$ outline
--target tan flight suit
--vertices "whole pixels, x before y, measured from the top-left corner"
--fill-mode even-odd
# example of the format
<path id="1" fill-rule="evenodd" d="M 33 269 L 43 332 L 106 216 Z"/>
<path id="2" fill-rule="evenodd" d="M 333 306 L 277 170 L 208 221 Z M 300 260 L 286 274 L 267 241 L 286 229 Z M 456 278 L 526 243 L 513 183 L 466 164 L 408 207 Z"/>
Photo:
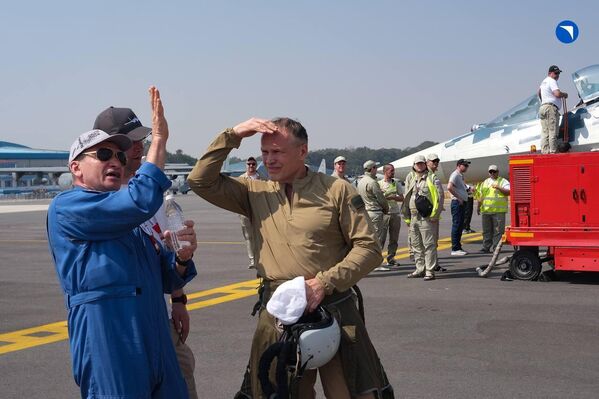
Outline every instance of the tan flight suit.
<path id="1" fill-rule="evenodd" d="M 239 147 L 241 140 L 230 128 L 215 139 L 189 175 L 188 182 L 193 191 L 206 200 L 222 208 L 250 217 L 259 253 L 256 266 L 258 274 L 263 278 L 265 291 L 269 291 L 282 282 L 303 275 L 306 279 L 318 278 L 325 288 L 326 295 L 323 303 L 331 302 L 328 298 L 343 296 L 351 297 L 350 288 L 382 262 L 381 250 L 375 238 L 361 199 L 349 183 L 323 174 L 307 171 L 307 177 L 293 181 L 292 202 L 287 199 L 284 184 L 273 181 L 235 179 L 219 173 L 222 163 L 231 150 Z M 340 362 L 333 360 L 322 368 L 321 381 L 331 398 L 349 398 L 347 391 L 354 396 L 376 392 L 380 398 L 393 398 L 393 393 L 353 301 L 345 300 L 332 308 L 338 314 L 342 330 L 342 342 L 338 354 Z M 264 398 L 259 382 L 257 365 L 263 350 L 279 339 L 279 330 L 265 308 L 263 300 L 253 340 L 248 375 L 237 398 Z M 313 385 L 316 375 L 315 371 L 309 371 L 302 380 L 302 398 L 314 397 Z M 262 296 L 268 300 L 269 294 L 264 292 Z"/>
<path id="2" fill-rule="evenodd" d="M 251 222 L 249 218 L 243 215 L 239 215 L 241 221 L 242 233 L 246 242 L 246 246 L 249 260 L 249 267 L 255 267 L 255 244 L 253 235 L 253 231 L 251 226 Z M 238 177 L 245 179 L 262 180 L 262 177 L 257 173 L 251 177 L 246 172 Z"/>
<path id="3" fill-rule="evenodd" d="M 434 239 L 436 248 L 438 247 L 439 233 L 441 213 L 445 210 L 444 205 L 444 190 L 441 190 L 442 194 L 439 199 L 440 201 L 439 210 L 435 215 L 431 215 L 431 222 L 433 222 L 434 232 Z M 429 169 L 428 168 L 429 173 L 435 174 L 434 179 L 438 180 L 440 185 L 440 180 L 437 174 Z M 435 270 L 441 270 L 437 256 L 435 266 Z"/>
<path id="4" fill-rule="evenodd" d="M 399 235 L 402 221 L 401 219 L 399 203 L 394 199 L 388 199 L 389 211 L 388 215 L 385 216 L 386 220 L 384 224 L 385 227 L 382 236 L 382 244 L 380 245 L 384 248 L 388 232 L 389 238 L 387 246 L 387 263 L 393 261 L 397 252 Z M 398 191 L 401 184 L 394 179 L 390 182 L 386 182 L 384 179 L 377 182 L 386 197 L 402 194 Z"/>
<path id="5" fill-rule="evenodd" d="M 410 232 L 409 230 L 410 242 L 414 253 L 416 269 L 412 275 L 425 276 L 434 276 L 434 269 L 437 263 L 437 246 L 438 232 L 436 234 L 439 215 L 443 206 L 443 188 L 438 178 L 434 174 L 433 181 L 434 186 L 437 191 L 437 208 L 435 212 L 428 217 L 423 217 L 418 213 L 415 203 L 416 192 L 427 197 L 432 204 L 433 200 L 427 182 L 428 173 L 431 173 L 427 170 L 420 175 L 416 173 L 408 175 L 406 179 L 406 192 L 403 204 L 401 210 L 402 215 L 406 220 L 410 220 Z"/>
<path id="6" fill-rule="evenodd" d="M 384 223 L 388 220 L 384 217 L 389 211 L 389 207 L 388 202 L 383 193 L 376 179 L 373 178 L 370 174 L 366 173 L 359 181 L 357 189 L 365 204 L 365 208 L 372 222 L 378 240 L 381 247 L 384 245 L 384 235 L 386 232 L 387 227 Z"/>
<path id="7" fill-rule="evenodd" d="M 349 182 L 349 181 L 345 175 L 342 176 L 338 175 L 336 171 L 333 171 L 331 175 L 333 177 L 341 179 Z"/>

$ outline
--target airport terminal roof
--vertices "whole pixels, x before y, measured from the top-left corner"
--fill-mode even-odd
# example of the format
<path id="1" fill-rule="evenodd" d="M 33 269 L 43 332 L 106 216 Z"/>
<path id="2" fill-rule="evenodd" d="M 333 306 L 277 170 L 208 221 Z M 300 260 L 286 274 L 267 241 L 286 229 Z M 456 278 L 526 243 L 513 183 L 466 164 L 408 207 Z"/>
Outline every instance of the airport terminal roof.
<path id="1" fill-rule="evenodd" d="M 22 145 L 4 141 L 0 141 L 0 160 L 30 159 L 61 159 L 68 160 L 69 155 L 69 151 L 35 149 Z"/>

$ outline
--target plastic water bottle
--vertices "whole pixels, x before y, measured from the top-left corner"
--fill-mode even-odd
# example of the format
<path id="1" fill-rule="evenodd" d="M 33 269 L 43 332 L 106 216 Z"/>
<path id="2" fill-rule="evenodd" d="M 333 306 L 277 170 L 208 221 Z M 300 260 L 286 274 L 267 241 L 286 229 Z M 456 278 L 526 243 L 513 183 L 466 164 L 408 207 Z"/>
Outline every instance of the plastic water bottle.
<path id="1" fill-rule="evenodd" d="M 174 199 L 174 195 L 170 194 L 166 196 L 164 205 L 167 222 L 167 228 L 171 233 L 173 248 L 176 253 L 179 250 L 183 247 L 190 245 L 189 241 L 180 241 L 175 233 L 187 227 L 184 224 L 185 218 L 184 220 L 183 212 L 181 208 Z"/>

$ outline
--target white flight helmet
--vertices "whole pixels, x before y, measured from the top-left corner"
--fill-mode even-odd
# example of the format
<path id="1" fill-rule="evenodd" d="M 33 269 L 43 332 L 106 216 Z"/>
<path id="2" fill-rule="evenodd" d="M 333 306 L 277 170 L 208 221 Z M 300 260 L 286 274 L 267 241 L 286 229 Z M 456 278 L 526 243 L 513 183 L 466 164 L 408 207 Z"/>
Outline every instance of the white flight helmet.
<path id="1" fill-rule="evenodd" d="M 327 363 L 334 357 L 338 350 L 340 342 L 340 328 L 335 318 L 323 307 L 318 307 L 315 311 L 302 317 L 298 322 L 291 327 L 292 333 L 297 338 L 297 344 L 298 364 L 301 369 L 315 369 L 323 366 Z"/>

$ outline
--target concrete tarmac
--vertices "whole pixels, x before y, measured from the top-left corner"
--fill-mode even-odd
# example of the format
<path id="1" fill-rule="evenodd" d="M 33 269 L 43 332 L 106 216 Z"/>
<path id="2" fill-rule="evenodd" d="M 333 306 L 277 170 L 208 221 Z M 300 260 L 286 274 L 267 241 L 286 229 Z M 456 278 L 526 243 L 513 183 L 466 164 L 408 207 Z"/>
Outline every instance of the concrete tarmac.
<path id="1" fill-rule="evenodd" d="M 599 390 L 599 315 L 598 277 L 593 274 L 571 274 L 552 282 L 499 281 L 504 268 L 495 269 L 486 280 L 477 276 L 475 267 L 488 263 L 490 256 L 475 253 L 481 246 L 479 234 L 464 235 L 464 248 L 473 254 L 461 258 L 451 257 L 448 248 L 440 251 L 441 265 L 449 269 L 432 282 L 405 278 L 415 268 L 409 258 L 398 259 L 402 266 L 398 271 L 373 273 L 360 283 L 365 302 L 367 326 L 398 398 L 597 398 Z M 68 341 L 64 337 L 64 324 L 50 324 L 66 320 L 66 312 L 46 240 L 44 201 L 0 203 L 0 386 L 0 398 L 77 398 L 79 391 L 72 378 Z M 190 311 L 191 331 L 188 341 L 196 356 L 196 380 L 201 398 L 232 398 L 239 387 L 247 360 L 255 321 L 249 314 L 257 297 L 253 295 L 230 301 L 204 302 L 201 308 Z M 196 221 L 199 247 L 195 257 L 199 274 L 186 289 L 188 294 L 254 279 L 256 275 L 249 269 L 238 216 L 214 207 L 190 193 L 177 197 L 187 216 Z M 451 215 L 444 212 L 440 237 L 449 238 Z M 407 227 L 401 226 L 400 249 L 406 245 Z M 480 218 L 474 215 L 472 227 L 480 231 Z M 53 336 L 57 342 L 34 345 Z M 28 208 L 3 208 L 15 205 L 33 205 Z M 27 331 L 22 330 L 49 324 L 53 326 Z M 51 328 L 61 331 L 63 335 L 51 333 Z"/>

